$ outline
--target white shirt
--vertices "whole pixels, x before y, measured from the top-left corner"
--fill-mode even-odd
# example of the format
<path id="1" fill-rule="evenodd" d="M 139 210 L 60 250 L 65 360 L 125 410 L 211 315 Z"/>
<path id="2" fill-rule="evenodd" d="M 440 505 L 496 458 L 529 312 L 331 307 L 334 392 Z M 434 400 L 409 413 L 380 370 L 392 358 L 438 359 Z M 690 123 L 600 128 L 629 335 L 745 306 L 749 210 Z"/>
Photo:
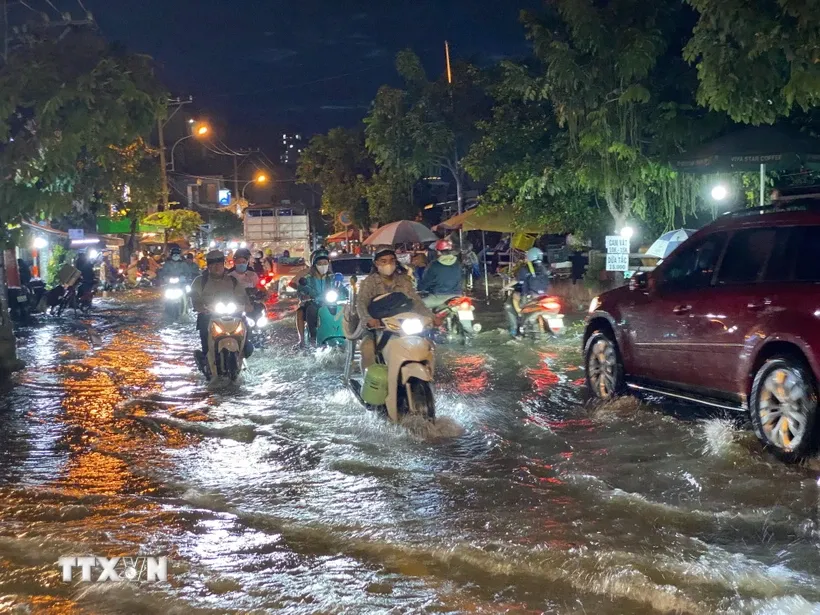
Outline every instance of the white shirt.
<path id="1" fill-rule="evenodd" d="M 242 273 L 235 271 L 231 272 L 229 275 L 237 280 L 239 286 L 245 289 L 252 288 L 256 288 L 259 281 L 258 275 L 253 270 L 249 269 Z"/>

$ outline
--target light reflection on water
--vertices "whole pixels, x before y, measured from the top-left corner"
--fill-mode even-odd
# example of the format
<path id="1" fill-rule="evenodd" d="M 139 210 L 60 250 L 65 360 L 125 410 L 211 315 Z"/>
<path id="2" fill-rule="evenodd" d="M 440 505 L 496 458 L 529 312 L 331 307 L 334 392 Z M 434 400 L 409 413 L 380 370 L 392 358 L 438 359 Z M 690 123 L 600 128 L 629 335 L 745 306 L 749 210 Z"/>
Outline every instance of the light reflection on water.
<path id="1" fill-rule="evenodd" d="M 145 611 L 220 612 L 475 612 L 479 613 L 810 612 L 820 604 L 816 478 L 761 456 L 752 436 L 720 418 L 701 423 L 629 399 L 587 409 L 582 391 L 576 338 L 543 345 L 511 342 L 495 331 L 480 335 L 469 348 L 456 345 L 438 348 L 437 425 L 395 426 L 361 408 L 339 382 L 344 359 L 338 351 L 297 352 L 289 319 L 273 322 L 271 347 L 256 353 L 241 385 L 209 391 L 194 371 L 191 352 L 198 342 L 191 326 L 163 323 L 149 292 L 136 300 L 108 301 L 104 310 L 78 322 L 69 317 L 26 332 L 24 356 L 33 366 L 10 393 L 10 410 L 0 417 L 0 611 L 24 604 L 54 612 L 127 612 L 139 602 Z M 65 552 L 132 555 L 138 552 L 172 556 L 170 587 L 72 587 L 61 584 L 54 560 Z"/>

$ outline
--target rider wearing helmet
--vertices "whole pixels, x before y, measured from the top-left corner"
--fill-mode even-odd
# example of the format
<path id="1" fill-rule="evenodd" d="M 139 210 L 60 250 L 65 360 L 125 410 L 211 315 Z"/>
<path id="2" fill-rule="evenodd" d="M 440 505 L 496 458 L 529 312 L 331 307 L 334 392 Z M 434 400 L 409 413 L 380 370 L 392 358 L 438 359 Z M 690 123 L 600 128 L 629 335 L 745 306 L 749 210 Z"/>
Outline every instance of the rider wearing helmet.
<path id="1" fill-rule="evenodd" d="M 167 282 L 169 278 L 173 278 L 192 279 L 190 266 L 183 260 L 181 249 L 175 246 L 170 249 L 170 257 L 158 272 L 158 276 L 163 282 Z"/>
<path id="2" fill-rule="evenodd" d="M 246 289 L 252 289 L 257 287 L 259 280 L 258 274 L 249 267 L 249 263 L 251 259 L 251 254 L 249 250 L 245 248 L 241 248 L 236 250 L 233 256 L 234 267 L 228 272 L 231 277 L 235 278 L 242 287 Z"/>
<path id="3" fill-rule="evenodd" d="M 237 280 L 226 273 L 224 252 L 218 250 L 212 250 L 206 254 L 207 269 L 204 273 L 195 279 L 191 286 L 191 299 L 192 305 L 197 314 L 197 320 L 196 327 L 200 334 L 202 349 L 195 352 L 195 356 L 200 368 L 204 363 L 204 357 L 207 352 L 208 328 L 212 307 L 219 302 L 233 302 L 247 312 L 251 312 L 252 306 L 249 299 L 242 286 L 238 284 Z M 245 351 L 247 357 L 253 348 L 248 341 Z"/>
<path id="4" fill-rule="evenodd" d="M 318 249 L 311 256 L 311 267 L 309 273 L 298 280 L 297 289 L 300 305 L 297 315 L 297 324 L 300 346 L 304 346 L 304 324 L 307 323 L 310 342 L 315 343 L 317 330 L 319 305 L 327 290 L 333 287 L 334 277 L 331 271 L 329 255 L 325 249 Z"/>
<path id="5" fill-rule="evenodd" d="M 520 290 L 513 293 L 510 300 L 504 306 L 509 325 L 509 329 L 512 336 L 517 336 L 519 332 L 519 315 L 521 311 L 521 303 L 522 297 L 526 302 L 529 298 L 547 294 L 550 283 L 550 274 L 544 263 L 544 255 L 541 249 L 534 247 L 528 250 L 526 254 L 526 262 L 519 270 L 517 278 Z"/>
<path id="6" fill-rule="evenodd" d="M 453 246 L 451 241 L 444 239 L 436 242 L 435 247 L 437 257 L 426 269 L 418 285 L 419 293 L 429 293 L 424 300 L 425 305 L 432 308 L 444 305 L 449 298 L 462 295 L 462 270 L 457 256 L 453 254 Z"/>

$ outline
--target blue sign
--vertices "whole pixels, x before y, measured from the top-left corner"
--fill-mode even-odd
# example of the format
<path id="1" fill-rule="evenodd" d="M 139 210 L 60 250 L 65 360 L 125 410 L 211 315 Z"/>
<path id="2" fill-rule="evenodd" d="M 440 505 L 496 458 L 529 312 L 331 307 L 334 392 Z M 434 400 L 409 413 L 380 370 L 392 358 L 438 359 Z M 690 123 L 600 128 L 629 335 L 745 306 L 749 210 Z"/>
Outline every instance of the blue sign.
<path id="1" fill-rule="evenodd" d="M 218 192 L 218 201 L 220 205 L 230 205 L 231 201 L 231 194 L 230 190 L 224 189 L 220 189 Z"/>

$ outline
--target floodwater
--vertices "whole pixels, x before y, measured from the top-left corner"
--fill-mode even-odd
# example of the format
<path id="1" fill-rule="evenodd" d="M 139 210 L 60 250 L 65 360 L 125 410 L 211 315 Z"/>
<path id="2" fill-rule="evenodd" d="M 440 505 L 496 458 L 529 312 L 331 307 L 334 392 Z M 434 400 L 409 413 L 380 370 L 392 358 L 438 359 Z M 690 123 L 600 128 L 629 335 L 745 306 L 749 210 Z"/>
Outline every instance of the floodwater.
<path id="1" fill-rule="evenodd" d="M 784 466 L 763 453 L 751 433 L 724 417 L 686 407 L 625 398 L 606 405 L 587 404 L 581 384 L 579 328 L 558 342 L 537 345 L 513 341 L 491 329 L 469 347 L 438 347 L 437 400 L 439 419 L 434 429 L 398 427 L 360 408 L 341 386 L 342 360 L 335 352 L 298 353 L 291 318 L 273 321 L 271 346 L 254 354 L 241 385 L 208 391 L 192 363 L 197 340 L 192 324 L 165 324 L 155 294 L 145 293 L 99 301 L 90 317 L 41 318 L 41 325 L 24 330 L 21 355 L 31 366 L 17 377 L 0 404 L 0 613 L 544 613 L 591 614 L 650 613 L 820 613 L 820 489 L 816 470 Z M 168 583 L 63 583 L 57 560 L 62 555 L 168 555 Z"/>

